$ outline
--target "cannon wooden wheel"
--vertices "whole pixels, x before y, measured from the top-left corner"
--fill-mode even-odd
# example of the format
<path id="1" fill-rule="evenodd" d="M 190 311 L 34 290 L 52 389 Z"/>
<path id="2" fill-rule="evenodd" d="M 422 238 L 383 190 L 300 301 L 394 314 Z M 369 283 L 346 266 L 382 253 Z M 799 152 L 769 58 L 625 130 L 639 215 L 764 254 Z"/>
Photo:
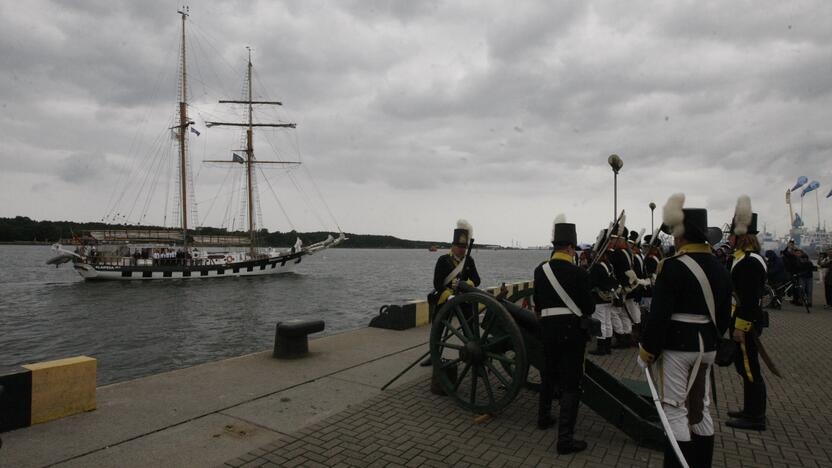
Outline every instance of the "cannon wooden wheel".
<path id="1" fill-rule="evenodd" d="M 512 402 L 526 381 L 528 370 L 527 354 L 521 331 L 508 312 L 493 296 L 480 292 L 468 292 L 453 297 L 437 312 L 432 326 L 430 338 L 430 349 L 435 378 L 443 390 L 461 406 L 480 414 L 498 412 Z"/>

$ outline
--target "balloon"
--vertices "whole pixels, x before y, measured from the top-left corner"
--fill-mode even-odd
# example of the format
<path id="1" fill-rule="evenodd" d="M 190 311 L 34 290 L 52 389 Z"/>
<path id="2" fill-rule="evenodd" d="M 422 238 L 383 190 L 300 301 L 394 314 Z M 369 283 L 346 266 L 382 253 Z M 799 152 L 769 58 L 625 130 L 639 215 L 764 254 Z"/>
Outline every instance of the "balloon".
<path id="1" fill-rule="evenodd" d="M 803 189 L 801 193 L 802 198 L 805 194 L 815 190 L 821 185 L 820 184 L 817 180 L 813 181 Z"/>
<path id="2" fill-rule="evenodd" d="M 805 176 L 799 176 L 796 183 L 791 190 L 791 191 L 795 191 L 796 190 L 808 182 L 808 178 Z"/>

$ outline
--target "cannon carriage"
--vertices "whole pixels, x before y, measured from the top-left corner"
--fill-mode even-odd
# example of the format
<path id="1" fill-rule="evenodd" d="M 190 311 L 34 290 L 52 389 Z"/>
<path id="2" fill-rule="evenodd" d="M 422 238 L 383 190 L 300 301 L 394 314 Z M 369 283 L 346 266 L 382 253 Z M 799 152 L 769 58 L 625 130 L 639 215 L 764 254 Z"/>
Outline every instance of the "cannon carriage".
<path id="1" fill-rule="evenodd" d="M 496 414 L 508 407 L 525 387 L 535 388 L 528 381 L 530 365 L 540 371 L 544 365 L 544 353 L 538 321 L 532 310 L 522 307 L 518 302 L 529 304 L 533 293 L 531 288 L 520 291 L 507 298 L 498 298 L 484 291 L 461 283 L 456 294 L 437 311 L 433 319 L 429 343 L 431 360 L 436 384 L 459 405 L 477 414 Z M 629 385 L 603 370 L 600 366 L 587 359 L 585 363 L 582 402 L 609 422 L 620 429 L 639 444 L 656 448 L 662 447 L 664 437 L 655 406 Z"/>

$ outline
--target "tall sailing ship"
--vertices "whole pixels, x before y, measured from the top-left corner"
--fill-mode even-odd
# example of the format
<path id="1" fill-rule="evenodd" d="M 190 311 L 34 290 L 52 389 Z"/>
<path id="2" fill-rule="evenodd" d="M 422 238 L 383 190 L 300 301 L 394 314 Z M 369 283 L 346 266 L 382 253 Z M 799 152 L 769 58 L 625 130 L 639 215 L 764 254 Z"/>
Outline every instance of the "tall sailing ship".
<path id="1" fill-rule="evenodd" d="M 206 127 L 223 126 L 245 128 L 243 157 L 234 152 L 232 160 L 212 160 L 204 162 L 242 165 L 245 171 L 246 198 L 245 202 L 248 236 L 201 234 L 190 228 L 188 222 L 189 184 L 192 185 L 189 169 L 188 138 L 190 133 L 197 133 L 188 114 L 188 90 L 185 28 L 189 13 L 187 7 L 177 12 L 181 17 L 181 35 L 178 116 L 176 124 L 171 128 L 177 141 L 178 151 L 178 190 L 180 226 L 176 229 L 151 229 L 145 228 L 105 229 L 90 232 L 68 241 L 75 246 L 74 251 L 65 248 L 59 243 L 52 246 L 57 255 L 46 262 L 57 266 L 71 262 L 75 270 L 86 280 L 127 280 L 170 279 L 265 275 L 289 272 L 306 256 L 341 243 L 346 239 L 340 228 L 338 237 L 329 236 L 322 241 L 306 246 L 298 238 L 293 246 L 285 248 L 257 247 L 257 228 L 255 220 L 256 193 L 254 168 L 258 165 L 293 165 L 301 162 L 257 160 L 254 153 L 254 129 L 261 127 L 295 129 L 295 123 L 266 123 L 253 121 L 253 106 L 281 106 L 279 101 L 255 100 L 253 96 L 251 51 L 249 47 L 244 98 L 237 100 L 219 100 L 221 104 L 244 105 L 248 118 L 242 122 L 205 121 Z"/>

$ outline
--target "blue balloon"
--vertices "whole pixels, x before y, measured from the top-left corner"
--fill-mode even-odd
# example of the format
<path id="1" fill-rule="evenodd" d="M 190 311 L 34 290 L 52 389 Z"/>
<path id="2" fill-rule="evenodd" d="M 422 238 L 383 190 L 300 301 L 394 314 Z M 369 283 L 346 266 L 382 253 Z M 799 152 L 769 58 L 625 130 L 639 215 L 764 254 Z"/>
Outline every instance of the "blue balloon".
<path id="1" fill-rule="evenodd" d="M 808 182 L 808 178 L 805 176 L 799 176 L 796 183 L 792 188 L 791 191 L 795 191 L 796 190 Z"/>

